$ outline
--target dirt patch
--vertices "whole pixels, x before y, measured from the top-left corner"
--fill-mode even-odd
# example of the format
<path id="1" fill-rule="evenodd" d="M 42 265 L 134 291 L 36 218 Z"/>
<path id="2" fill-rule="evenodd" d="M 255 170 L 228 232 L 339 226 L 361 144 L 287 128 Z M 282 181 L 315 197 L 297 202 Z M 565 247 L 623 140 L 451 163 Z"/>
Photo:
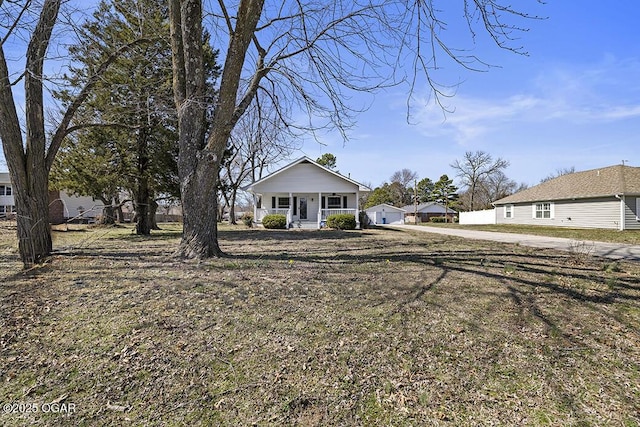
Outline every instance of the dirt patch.
<path id="1" fill-rule="evenodd" d="M 24 404 L 0 415 L 1 425 L 22 425 L 32 422 L 47 425 L 509 425 L 638 425 L 640 418 L 640 266 L 518 246 L 388 230 L 368 230 L 355 232 L 222 230 L 221 245 L 230 257 L 199 262 L 182 262 L 171 257 L 179 238 L 178 230 L 170 228 L 150 238 L 141 238 L 124 229 L 55 232 L 56 244 L 64 249 L 45 266 L 22 273 L 13 244 L 0 232 L 0 248 L 3 266 L 0 276 L 0 403 Z M 26 405 L 41 411 L 26 413 Z"/>

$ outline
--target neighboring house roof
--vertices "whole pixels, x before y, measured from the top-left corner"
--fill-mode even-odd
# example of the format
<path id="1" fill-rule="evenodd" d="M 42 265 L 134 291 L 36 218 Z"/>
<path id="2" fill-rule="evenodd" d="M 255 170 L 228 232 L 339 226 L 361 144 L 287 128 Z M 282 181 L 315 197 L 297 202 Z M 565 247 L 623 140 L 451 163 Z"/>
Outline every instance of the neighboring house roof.
<path id="1" fill-rule="evenodd" d="M 418 204 L 417 208 L 417 212 L 426 213 L 433 213 L 437 211 L 432 208 L 441 208 L 443 211 L 446 207 L 441 204 L 436 202 L 427 202 L 425 203 Z M 416 210 L 415 205 L 408 205 L 401 208 L 410 214 Z M 448 208 L 448 213 L 456 213 L 456 211 Z"/>
<path id="2" fill-rule="evenodd" d="M 304 156 L 281 168 L 257 181 L 254 182 L 249 185 L 244 187 L 243 190 L 252 191 L 255 186 L 263 183 L 279 175 L 297 165 L 305 163 L 311 164 L 326 172 L 354 185 L 358 186 L 358 190 L 362 192 L 368 192 L 372 190 L 370 188 L 348 177 L 342 175 L 319 164 L 308 157 Z"/>
<path id="3" fill-rule="evenodd" d="M 406 212 L 406 210 L 402 208 L 400 208 L 384 203 L 383 204 L 379 204 L 365 209 L 365 211 L 377 211 L 381 209 L 394 210 L 400 212 Z"/>
<path id="4" fill-rule="evenodd" d="M 640 195 L 640 167 L 635 167 L 619 165 L 602 168 L 566 174 L 542 183 L 496 201 L 492 204 L 498 205 L 539 201 L 566 200 L 593 198 L 620 195 Z"/>

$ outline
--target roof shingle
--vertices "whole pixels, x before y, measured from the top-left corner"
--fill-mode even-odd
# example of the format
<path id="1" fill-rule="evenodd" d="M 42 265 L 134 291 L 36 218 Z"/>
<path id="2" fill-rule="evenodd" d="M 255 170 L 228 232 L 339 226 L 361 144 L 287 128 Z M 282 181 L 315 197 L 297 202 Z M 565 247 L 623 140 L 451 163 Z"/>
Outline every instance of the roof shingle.
<path id="1" fill-rule="evenodd" d="M 494 205 L 540 201 L 580 199 L 620 195 L 640 195 L 640 167 L 634 167 L 622 165 L 616 165 L 608 167 L 566 174 L 501 199 L 494 202 Z"/>

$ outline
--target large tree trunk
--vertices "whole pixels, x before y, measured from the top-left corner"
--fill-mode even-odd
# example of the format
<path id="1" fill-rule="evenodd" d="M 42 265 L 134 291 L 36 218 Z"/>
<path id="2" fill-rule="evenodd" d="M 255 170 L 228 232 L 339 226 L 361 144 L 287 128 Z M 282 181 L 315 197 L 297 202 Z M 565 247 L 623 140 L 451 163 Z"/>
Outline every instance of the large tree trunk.
<path id="1" fill-rule="evenodd" d="M 125 222 L 124 217 L 124 215 L 122 207 L 122 203 L 120 200 L 119 196 L 115 195 L 117 196 L 114 198 L 115 206 L 115 211 L 117 219 L 117 222 L 121 224 Z"/>
<path id="2" fill-rule="evenodd" d="M 48 221 L 48 175 L 58 151 L 69 130 L 69 126 L 77 110 L 87 97 L 109 65 L 136 42 L 126 45 L 114 52 L 102 63 L 97 67 L 71 103 L 67 106 L 57 127 L 47 143 L 44 120 L 43 75 L 44 63 L 52 32 L 57 20 L 62 0 L 45 0 L 36 4 L 41 4 L 41 12 L 37 23 L 31 34 L 26 54 L 25 69 L 23 73 L 24 89 L 24 140 L 12 90 L 11 81 L 18 74 L 10 73 L 8 69 L 3 46 L 11 43 L 0 43 L 0 137 L 15 191 L 16 208 L 18 217 L 18 231 L 20 255 L 26 267 L 41 261 L 49 255 L 52 249 L 50 228 Z M 25 11 L 29 8 L 37 8 L 34 2 L 26 2 L 23 6 Z M 22 35 L 24 31 L 11 31 Z M 21 28 L 20 22 L 16 21 L 17 28 Z M 10 21 L 7 28 L 12 27 Z"/>
<path id="3" fill-rule="evenodd" d="M 112 200 L 101 199 L 104 205 L 102 212 L 102 216 L 100 224 L 105 225 L 111 225 L 115 224 L 115 207 Z"/>
<path id="4" fill-rule="evenodd" d="M 149 202 L 148 200 L 149 208 L 149 223 L 152 230 L 161 230 L 157 223 L 156 216 L 157 218 L 157 211 L 159 207 L 159 206 L 154 197 L 150 197 Z"/>
<path id="5" fill-rule="evenodd" d="M 141 178 L 138 183 L 134 201 L 136 222 L 136 234 L 141 235 L 149 235 L 151 231 L 151 225 L 149 219 L 149 191 L 147 179 Z"/>
<path id="6" fill-rule="evenodd" d="M 183 210 L 183 236 L 178 252 L 179 256 L 191 258 L 202 258 L 222 256 L 223 252 L 219 248 L 217 236 L 217 203 L 215 178 L 218 174 L 211 172 L 216 166 L 212 154 L 209 161 L 198 161 L 194 157 L 193 173 L 184 181 L 181 189 Z"/>
<path id="7" fill-rule="evenodd" d="M 17 230 L 19 242 L 19 252 L 23 265 L 28 266 L 42 262 L 52 252 L 52 243 L 50 225 L 48 216 L 49 212 L 48 207 L 49 202 L 47 173 L 43 168 L 39 173 L 31 175 L 27 188 L 22 188 L 14 193 L 17 213 Z"/>
<path id="8" fill-rule="evenodd" d="M 24 141 L 11 88 L 10 75 L 5 58 L 2 44 L 0 44 L 0 137 L 12 180 L 17 214 L 17 229 L 20 256 L 25 267 L 41 262 L 52 252 L 52 242 L 48 215 L 49 211 L 48 174 L 51 165 L 46 160 L 46 136 L 44 122 L 43 86 L 42 79 L 44 60 L 53 28 L 55 24 L 60 6 L 60 0 L 48 0 L 43 3 L 39 20 L 33 32 L 27 49 L 24 78 L 24 111 L 25 137 Z"/>
<path id="9" fill-rule="evenodd" d="M 202 12 L 200 0 L 170 0 L 171 37 L 173 58 L 173 83 L 179 123 L 179 149 L 178 168 L 180 181 L 183 216 L 183 236 L 176 255 L 191 258 L 203 258 L 223 255 L 219 247 L 217 237 L 217 214 L 216 179 L 222 155 L 204 149 L 205 129 L 205 112 L 204 103 L 206 91 L 202 47 Z"/>
<path id="10" fill-rule="evenodd" d="M 201 258 L 222 255 L 217 238 L 217 180 L 224 152 L 233 128 L 257 92 L 260 77 L 251 80 L 249 92 L 237 105 L 238 89 L 245 58 L 264 5 L 264 0 L 241 0 L 238 6 L 235 29 L 231 36 L 224 66 L 210 134 L 205 145 L 205 112 L 202 106 L 206 91 L 204 76 L 202 42 L 202 5 L 200 0 L 170 0 L 171 39 L 172 43 L 174 83 L 174 91 L 179 118 L 179 140 L 180 148 L 178 165 L 181 184 L 184 224 L 183 237 L 178 253 L 183 256 Z M 268 71 L 264 67 L 261 76 Z M 259 54 L 262 61 L 264 52 Z"/>
<path id="11" fill-rule="evenodd" d="M 149 165 L 150 161 L 148 153 L 148 135 L 146 127 L 142 127 L 139 132 L 137 139 L 137 171 L 135 199 L 134 201 L 137 219 L 136 226 L 136 234 L 141 235 L 150 235 L 151 231 L 151 224 L 149 220 L 149 202 L 151 194 L 149 186 Z"/>
<path id="12" fill-rule="evenodd" d="M 231 193 L 229 208 L 229 220 L 232 225 L 237 225 L 235 207 L 237 191 L 235 185 Z"/>

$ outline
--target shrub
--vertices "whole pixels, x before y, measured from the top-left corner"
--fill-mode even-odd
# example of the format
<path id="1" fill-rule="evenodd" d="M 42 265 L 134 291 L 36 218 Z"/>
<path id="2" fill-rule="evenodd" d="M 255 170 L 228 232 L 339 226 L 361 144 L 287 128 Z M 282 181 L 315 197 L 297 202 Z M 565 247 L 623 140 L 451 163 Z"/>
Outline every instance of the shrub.
<path id="1" fill-rule="evenodd" d="M 342 230 L 354 230 L 356 227 L 356 222 L 355 215 L 349 214 L 335 214 L 327 217 L 326 223 L 327 227 Z"/>
<path id="2" fill-rule="evenodd" d="M 430 218 L 430 222 L 437 223 L 445 223 L 447 222 L 447 218 L 443 216 L 441 217 L 432 217 Z"/>
<path id="3" fill-rule="evenodd" d="M 282 214 L 270 214 L 263 217 L 262 222 L 263 227 L 269 229 L 286 229 L 287 225 L 286 216 Z"/>
<path id="4" fill-rule="evenodd" d="M 248 227 L 252 227 L 253 221 L 253 215 L 250 213 L 246 213 L 242 215 L 241 220 L 245 226 L 246 225 Z"/>

